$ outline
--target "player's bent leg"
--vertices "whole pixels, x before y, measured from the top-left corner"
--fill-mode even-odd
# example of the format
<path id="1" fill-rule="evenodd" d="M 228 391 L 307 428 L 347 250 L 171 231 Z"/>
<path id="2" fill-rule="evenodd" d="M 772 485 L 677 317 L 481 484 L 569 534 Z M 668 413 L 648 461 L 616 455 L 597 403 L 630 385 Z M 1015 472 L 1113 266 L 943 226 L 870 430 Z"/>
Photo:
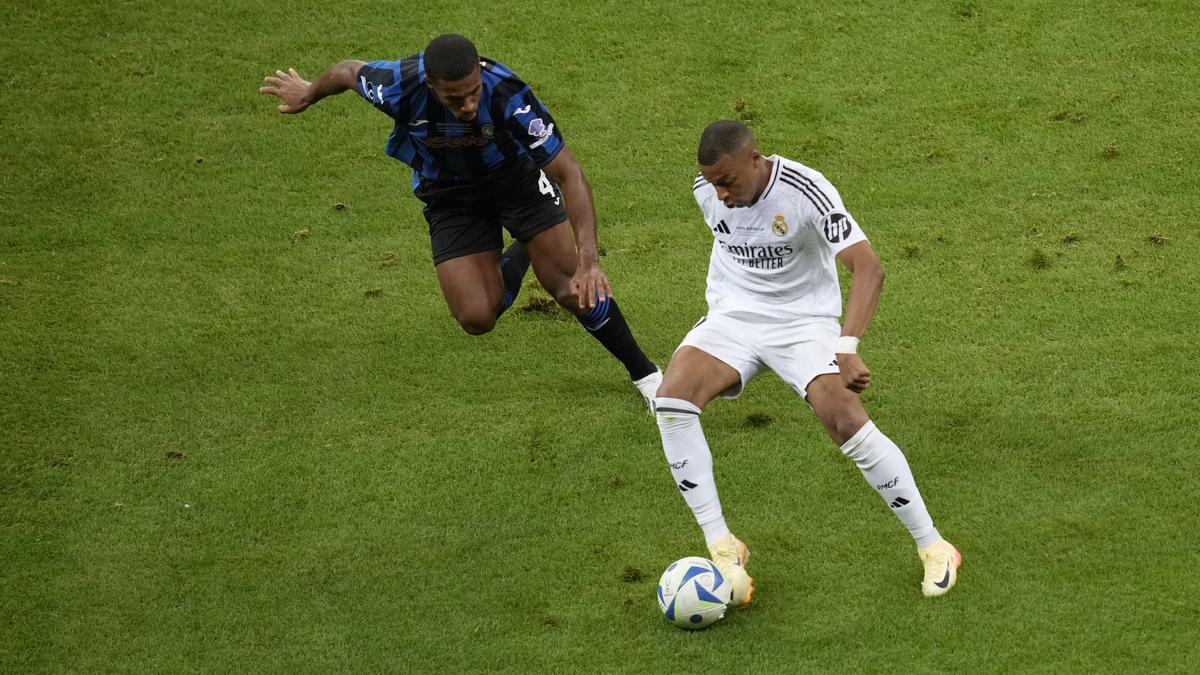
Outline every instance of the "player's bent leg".
<path id="1" fill-rule="evenodd" d="M 575 272 L 577 264 L 577 255 L 573 232 L 568 221 L 564 221 L 538 233 L 525 243 L 536 276 L 539 282 L 560 306 L 578 317 L 588 313 L 581 309 L 570 287 L 570 281 Z"/>
<path id="2" fill-rule="evenodd" d="M 845 443 L 868 422 L 869 418 L 857 394 L 845 387 L 839 374 L 824 374 L 816 377 L 808 385 L 806 392 L 806 399 L 829 436 L 839 446 Z"/>
<path id="3" fill-rule="evenodd" d="M 499 251 L 493 250 L 469 254 L 440 262 L 436 266 L 437 278 L 447 304 L 452 314 L 464 331 L 472 335 L 488 333 L 494 327 L 504 301 L 504 284 L 501 276 Z"/>
<path id="4" fill-rule="evenodd" d="M 746 571 L 745 566 L 749 553 L 744 544 L 731 533 L 725 521 L 713 474 L 713 461 L 699 419 L 702 408 L 720 393 L 739 384 L 741 377 L 737 370 L 700 349 L 685 346 L 677 350 L 670 363 L 656 399 L 656 417 L 666 458 L 676 485 L 690 508 L 702 530 L 713 561 L 731 584 L 732 592 L 730 604 L 736 606 L 747 604 L 753 593 L 753 580 Z"/>
<path id="5" fill-rule="evenodd" d="M 622 362 L 640 392 L 650 404 L 657 389 L 659 369 L 643 353 L 632 334 L 615 300 L 611 297 L 589 309 L 580 307 L 570 284 L 576 270 L 577 256 L 573 231 L 566 220 L 538 233 L 526 242 L 528 253 L 538 280 L 563 308 L 573 313 L 584 327 L 615 357 Z"/>
<path id="6" fill-rule="evenodd" d="M 673 355 L 659 390 L 659 396 L 685 400 L 701 409 L 722 393 L 740 384 L 741 377 L 738 371 L 721 360 L 702 350 L 691 346 L 681 346 Z"/>
<path id="7" fill-rule="evenodd" d="M 808 401 L 831 437 L 846 456 L 853 460 L 867 481 L 888 505 L 914 538 L 924 569 L 922 592 L 927 596 L 944 594 L 956 582 L 961 556 L 958 551 L 941 537 L 930 516 L 906 458 L 900 448 L 870 421 L 857 394 L 844 387 L 839 375 L 826 374 L 816 377 L 807 387 Z"/>

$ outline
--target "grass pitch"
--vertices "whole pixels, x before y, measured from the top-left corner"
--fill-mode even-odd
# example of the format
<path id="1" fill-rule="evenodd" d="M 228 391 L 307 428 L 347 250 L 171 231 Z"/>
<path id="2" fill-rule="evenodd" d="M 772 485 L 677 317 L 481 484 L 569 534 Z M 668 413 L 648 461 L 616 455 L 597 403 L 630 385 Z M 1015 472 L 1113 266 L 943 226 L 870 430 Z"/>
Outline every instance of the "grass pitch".
<path id="1" fill-rule="evenodd" d="M 781 672 L 806 671 L 1194 671 L 1198 669 L 1197 451 L 1197 216 L 1200 212 L 1197 5 L 1179 0 L 1090 3 L 949 0 L 825 5 L 614 2 L 447 7 L 433 3 L 130 2 L 28 2 L 7 12 L 0 188 L 0 671 L 290 671 Z M 383 155 L 389 120 L 349 94 L 287 119 L 256 91 L 262 76 L 290 65 L 311 78 L 339 58 L 398 58 L 445 31 L 461 32 L 527 79 L 555 115 L 596 190 L 605 267 L 643 348 L 661 364 L 701 313 L 709 240 L 689 193 L 699 130 L 719 116 L 747 120 L 765 148 L 823 170 L 871 238 L 890 275 L 863 352 L 876 380 L 865 401 L 877 423 L 905 449 L 939 527 L 966 555 L 959 587 L 938 602 L 921 599 L 911 540 L 794 395 L 773 375 L 756 380 L 739 402 L 716 402 L 703 415 L 729 522 L 754 549 L 755 605 L 696 635 L 660 620 L 652 589 L 671 560 L 703 551 L 702 538 L 664 468 L 656 430 L 619 367 L 568 318 L 538 310 L 533 286 L 488 337 L 463 336 L 445 310 L 430 266 L 425 228 L 404 167 Z"/>

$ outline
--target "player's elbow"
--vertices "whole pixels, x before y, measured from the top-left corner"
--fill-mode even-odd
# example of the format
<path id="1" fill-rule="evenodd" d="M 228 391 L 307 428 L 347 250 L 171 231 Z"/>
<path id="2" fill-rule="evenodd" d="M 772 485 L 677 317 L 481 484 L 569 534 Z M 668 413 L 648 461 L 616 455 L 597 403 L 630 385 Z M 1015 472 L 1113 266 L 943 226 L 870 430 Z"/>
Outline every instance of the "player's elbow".
<path id="1" fill-rule="evenodd" d="M 873 255 L 863 260 L 859 266 L 863 274 L 874 282 L 877 285 L 881 287 L 886 277 L 886 273 L 879 260 L 876 256 Z"/>
<path id="2" fill-rule="evenodd" d="M 344 60 L 334 66 L 337 83 L 348 89 L 355 87 L 357 75 L 359 71 L 366 63 L 359 60 Z"/>
<path id="3" fill-rule="evenodd" d="M 547 176 L 564 189 L 577 183 L 586 186 L 586 181 L 581 166 L 571 153 L 568 148 L 564 146 L 550 163 L 545 166 L 544 170 Z"/>
<path id="4" fill-rule="evenodd" d="M 860 261 L 852 268 L 851 273 L 853 278 L 856 282 L 877 288 L 882 288 L 886 275 L 883 268 L 877 260 Z"/>
<path id="5" fill-rule="evenodd" d="M 886 277 L 886 273 L 882 266 L 876 265 L 874 272 L 874 286 L 877 293 L 882 291 Z"/>

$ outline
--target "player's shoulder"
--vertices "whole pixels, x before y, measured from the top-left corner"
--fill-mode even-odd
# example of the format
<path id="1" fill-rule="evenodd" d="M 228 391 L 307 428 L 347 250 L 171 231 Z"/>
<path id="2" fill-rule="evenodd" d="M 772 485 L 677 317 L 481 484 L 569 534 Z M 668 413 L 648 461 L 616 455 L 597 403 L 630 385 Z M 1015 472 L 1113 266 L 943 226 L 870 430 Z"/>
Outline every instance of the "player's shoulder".
<path id="1" fill-rule="evenodd" d="M 703 208 L 715 198 L 715 189 L 710 182 L 703 177 L 703 175 L 698 173 L 693 180 L 693 195 L 699 205 Z"/>
<path id="2" fill-rule="evenodd" d="M 806 179 L 811 181 L 824 183 L 828 184 L 829 182 L 825 175 L 816 169 L 792 159 L 780 156 L 775 156 L 780 165 L 780 172 L 781 176 L 786 176 L 793 179 Z"/>
<path id="3" fill-rule="evenodd" d="M 519 79 L 511 68 L 502 63 L 484 56 L 480 56 L 479 59 L 481 73 L 494 78 L 515 78 Z"/>
<path id="4" fill-rule="evenodd" d="M 374 106 L 397 120 L 404 119 L 413 106 L 413 100 L 422 95 L 426 88 L 419 86 L 424 76 L 422 65 L 422 53 L 417 53 L 394 60 L 378 60 L 368 62 L 361 66 L 356 74 L 356 86 L 358 93 Z"/>
<path id="5" fill-rule="evenodd" d="M 495 107 L 506 116 L 519 112 L 527 106 L 531 97 L 537 98 L 532 92 L 529 85 L 504 64 L 482 56 L 480 57 L 481 77 L 484 83 L 484 97 L 490 101 L 489 105 Z"/>
<path id="6" fill-rule="evenodd" d="M 528 86 L 511 68 L 499 62 L 480 55 L 480 68 L 481 78 L 494 87 L 498 86 L 511 91 L 520 91 Z"/>
<path id="7" fill-rule="evenodd" d="M 394 60 L 379 60 L 368 62 L 361 66 L 357 74 L 360 86 L 366 88 L 368 84 L 378 87 L 382 87 L 382 92 L 397 94 L 420 90 L 416 85 L 424 77 L 422 53 L 416 53 Z"/>
<path id="8" fill-rule="evenodd" d="M 383 72 L 390 72 L 399 75 L 411 69 L 415 70 L 419 70 L 423 73 L 423 53 L 420 52 L 394 59 L 382 59 L 366 62 L 359 70 L 363 70 Z"/>
<path id="9" fill-rule="evenodd" d="M 819 171 L 800 162 L 780 156 L 773 157 L 779 164 L 776 176 L 779 192 L 772 191 L 772 196 L 796 200 L 812 205 L 819 213 L 823 214 L 835 209 L 840 201 L 840 197 L 831 182 Z"/>

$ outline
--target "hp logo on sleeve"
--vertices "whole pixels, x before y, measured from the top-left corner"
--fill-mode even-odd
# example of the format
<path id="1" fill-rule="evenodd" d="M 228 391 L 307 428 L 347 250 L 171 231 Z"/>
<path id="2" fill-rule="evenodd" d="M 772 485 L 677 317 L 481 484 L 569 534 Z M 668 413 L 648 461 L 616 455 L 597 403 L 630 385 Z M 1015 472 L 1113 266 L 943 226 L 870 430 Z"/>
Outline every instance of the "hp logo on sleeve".
<path id="1" fill-rule="evenodd" d="M 825 236 L 830 243 L 838 243 L 848 238 L 852 230 L 852 222 L 844 213 L 832 213 L 826 219 L 823 227 Z"/>

